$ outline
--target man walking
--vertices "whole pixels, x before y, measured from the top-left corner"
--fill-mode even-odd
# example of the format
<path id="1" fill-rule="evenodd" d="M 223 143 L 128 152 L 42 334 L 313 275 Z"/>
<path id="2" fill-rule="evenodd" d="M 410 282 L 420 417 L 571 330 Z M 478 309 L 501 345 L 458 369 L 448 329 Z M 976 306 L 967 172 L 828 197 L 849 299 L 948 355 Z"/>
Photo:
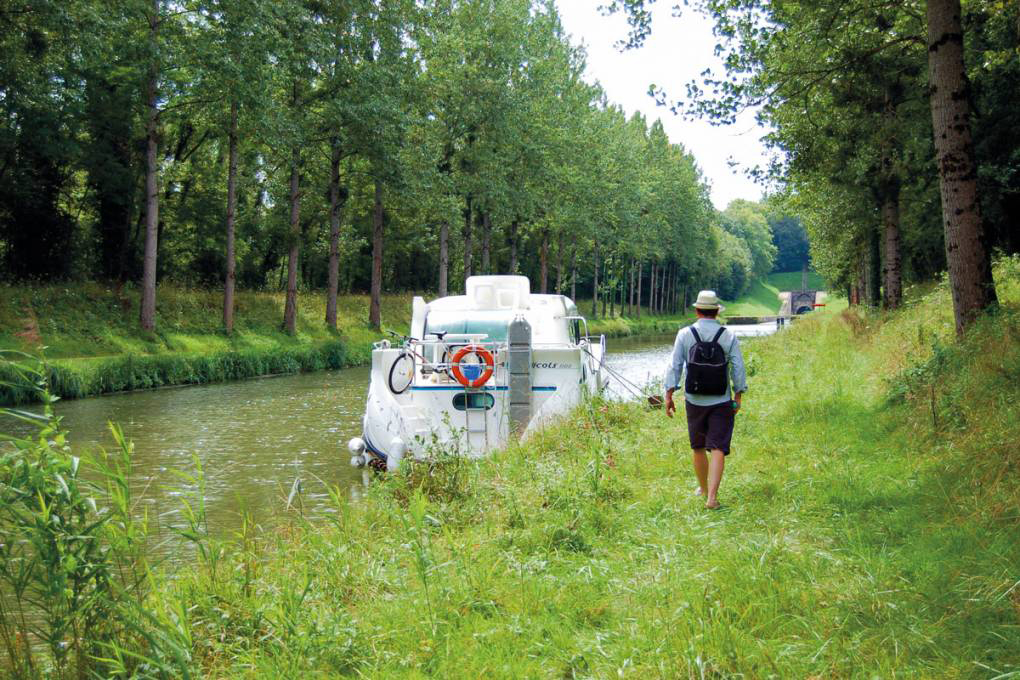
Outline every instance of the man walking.
<path id="1" fill-rule="evenodd" d="M 720 505 L 717 497 L 726 457 L 729 453 L 735 417 L 741 406 L 742 395 L 747 389 L 745 368 L 739 342 L 735 334 L 721 325 L 715 318 L 723 310 L 714 291 L 704 290 L 700 291 L 694 306 L 697 318 L 694 324 L 681 329 L 678 333 L 664 383 L 666 390 L 665 414 L 671 418 L 676 409 L 672 396 L 684 376 L 685 406 L 693 463 L 699 486 L 698 494 L 706 496 L 705 508 L 717 509 Z"/>

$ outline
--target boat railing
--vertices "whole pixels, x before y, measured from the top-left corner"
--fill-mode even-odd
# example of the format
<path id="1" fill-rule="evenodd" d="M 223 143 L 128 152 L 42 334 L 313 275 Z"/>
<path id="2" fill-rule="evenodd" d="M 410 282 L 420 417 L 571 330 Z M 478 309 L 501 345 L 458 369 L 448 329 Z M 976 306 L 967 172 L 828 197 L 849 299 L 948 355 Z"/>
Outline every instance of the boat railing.
<path id="1" fill-rule="evenodd" d="M 439 337 L 435 335 L 427 334 L 424 339 L 407 338 L 404 343 L 404 350 L 414 356 L 416 365 L 412 385 L 459 384 L 454 378 L 452 371 L 453 366 L 452 357 L 462 348 L 468 346 L 476 346 L 489 352 L 493 358 L 493 375 L 485 385 L 506 384 L 506 348 L 508 344 L 504 341 L 488 340 L 488 335 L 480 333 L 465 333 L 459 334 L 447 333 Z"/>
<path id="2" fill-rule="evenodd" d="M 586 318 L 580 315 L 570 315 L 562 317 L 567 321 L 577 321 L 581 325 L 583 325 L 583 333 L 578 332 L 578 342 L 589 337 L 589 331 Z"/>

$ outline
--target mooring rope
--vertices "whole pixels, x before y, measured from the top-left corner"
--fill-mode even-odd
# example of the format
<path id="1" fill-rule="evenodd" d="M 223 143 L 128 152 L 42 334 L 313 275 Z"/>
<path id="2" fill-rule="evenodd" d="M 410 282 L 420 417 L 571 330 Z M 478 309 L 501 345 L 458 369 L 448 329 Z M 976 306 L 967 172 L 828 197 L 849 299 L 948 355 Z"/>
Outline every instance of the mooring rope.
<path id="1" fill-rule="evenodd" d="M 637 385 L 607 365 L 605 358 L 599 360 L 586 348 L 584 348 L 585 353 L 592 358 L 597 360 L 602 368 L 613 377 L 617 379 L 620 383 L 637 397 L 645 397 L 654 396 L 647 392 L 641 387 Z"/>

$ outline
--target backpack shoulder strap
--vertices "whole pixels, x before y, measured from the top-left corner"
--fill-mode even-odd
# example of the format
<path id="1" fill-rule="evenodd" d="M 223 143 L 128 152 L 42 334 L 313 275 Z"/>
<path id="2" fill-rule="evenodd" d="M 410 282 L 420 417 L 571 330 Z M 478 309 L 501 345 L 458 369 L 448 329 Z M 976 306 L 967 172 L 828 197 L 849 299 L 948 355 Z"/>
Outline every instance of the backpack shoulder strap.
<path id="1" fill-rule="evenodd" d="M 725 326 L 721 326 L 717 333 L 715 335 L 712 341 L 717 343 L 725 331 L 726 330 Z"/>
<path id="2" fill-rule="evenodd" d="M 698 343 L 702 342 L 701 338 L 697 332 L 693 325 L 692 324 L 689 328 L 696 342 Z"/>

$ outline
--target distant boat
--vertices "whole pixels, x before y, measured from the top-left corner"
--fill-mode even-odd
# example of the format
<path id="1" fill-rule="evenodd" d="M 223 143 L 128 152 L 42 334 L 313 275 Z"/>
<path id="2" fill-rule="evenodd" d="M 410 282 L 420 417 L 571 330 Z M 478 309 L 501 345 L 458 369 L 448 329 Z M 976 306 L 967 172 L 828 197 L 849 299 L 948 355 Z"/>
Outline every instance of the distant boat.
<path id="1" fill-rule="evenodd" d="M 371 375 L 362 436 L 350 439 L 351 465 L 396 469 L 405 457 L 423 458 L 436 451 L 476 458 L 506 444 L 514 436 L 525 436 L 559 415 L 569 412 L 588 394 L 601 392 L 605 385 L 603 363 L 606 355 L 605 336 L 591 337 L 573 301 L 563 295 L 531 294 L 528 278 L 521 276 L 473 276 L 466 279 L 466 294 L 439 298 L 427 304 L 422 297 L 414 297 L 410 336 L 394 342 L 382 340 L 374 344 Z"/>

